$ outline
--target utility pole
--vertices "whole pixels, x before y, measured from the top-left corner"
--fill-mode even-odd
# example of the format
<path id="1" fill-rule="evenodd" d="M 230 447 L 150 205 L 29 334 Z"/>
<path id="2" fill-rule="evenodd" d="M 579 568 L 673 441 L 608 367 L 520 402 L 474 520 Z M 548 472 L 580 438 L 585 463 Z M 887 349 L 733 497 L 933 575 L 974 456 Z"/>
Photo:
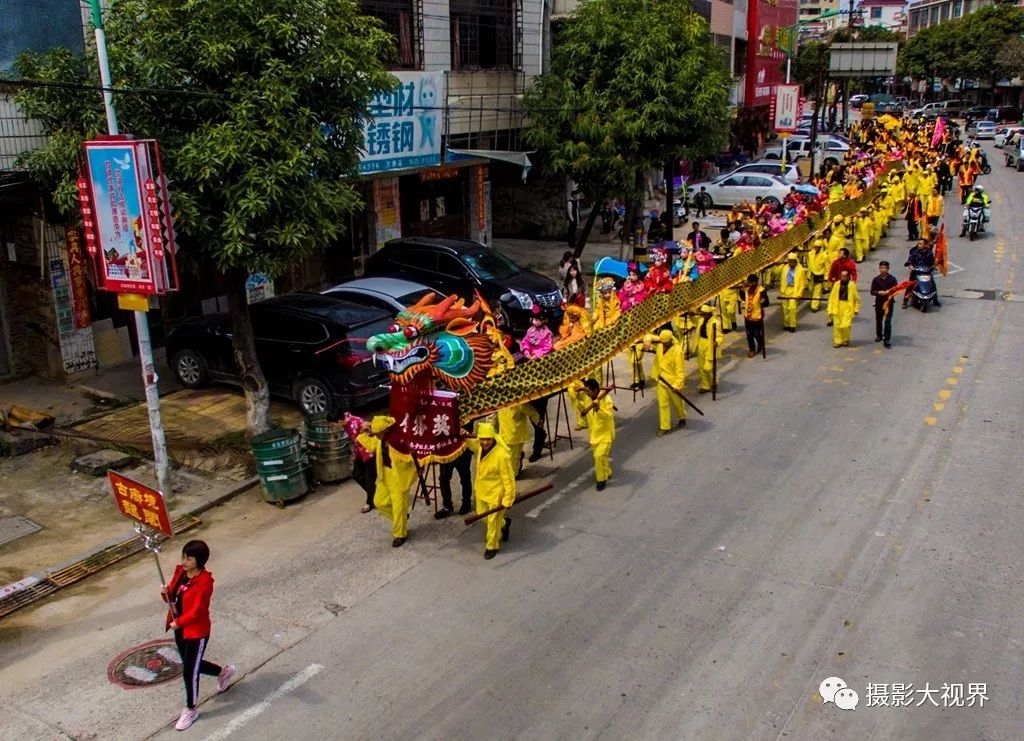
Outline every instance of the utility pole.
<path id="1" fill-rule="evenodd" d="M 847 130 L 849 121 L 849 95 L 850 77 L 845 77 L 843 85 L 843 129 Z M 849 41 L 852 42 L 854 37 L 854 4 L 855 0 L 849 0 L 849 8 L 848 29 Z"/>
<path id="2" fill-rule="evenodd" d="M 158 378 L 153 357 L 147 312 L 135 310 L 134 314 L 141 368 L 152 438 L 157 487 L 166 499 L 172 495 L 169 461 L 161 415 L 157 382 Z M 112 98 L 112 84 L 101 8 L 98 0 L 89 0 L 93 25 L 108 133 L 112 135 L 119 135 L 119 126 Z"/>

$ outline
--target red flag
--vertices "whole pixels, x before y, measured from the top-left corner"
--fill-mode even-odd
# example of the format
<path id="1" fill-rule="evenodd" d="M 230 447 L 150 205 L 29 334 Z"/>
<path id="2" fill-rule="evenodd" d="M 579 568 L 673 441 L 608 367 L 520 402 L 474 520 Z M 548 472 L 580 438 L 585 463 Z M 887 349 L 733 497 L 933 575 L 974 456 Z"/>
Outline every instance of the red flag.
<path id="1" fill-rule="evenodd" d="M 936 266 L 944 277 L 947 275 L 948 265 L 948 241 L 945 232 L 945 225 L 943 221 L 936 238 L 935 247 L 935 262 Z"/>
<path id="2" fill-rule="evenodd" d="M 884 314 L 887 315 L 891 312 L 893 303 L 896 296 L 915 285 L 916 281 L 914 280 L 907 280 L 899 283 L 887 292 L 888 294 L 888 298 L 884 305 Z"/>
<path id="3" fill-rule="evenodd" d="M 933 135 L 931 144 L 933 148 L 937 147 L 942 140 L 943 135 L 945 131 L 945 123 L 944 119 L 940 117 L 937 120 Z"/>

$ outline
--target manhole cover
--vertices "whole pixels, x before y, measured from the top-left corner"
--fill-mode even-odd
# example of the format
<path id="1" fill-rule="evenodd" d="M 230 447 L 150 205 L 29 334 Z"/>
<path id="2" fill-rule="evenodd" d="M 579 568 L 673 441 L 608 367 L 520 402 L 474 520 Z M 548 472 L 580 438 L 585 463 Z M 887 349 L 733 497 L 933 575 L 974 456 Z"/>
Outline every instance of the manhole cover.
<path id="1" fill-rule="evenodd" d="M 159 639 L 130 648 L 118 655 L 108 666 L 108 680 L 126 689 L 135 689 L 156 685 L 181 676 L 182 670 L 179 656 L 174 641 Z"/>
<path id="2" fill-rule="evenodd" d="M 19 515 L 8 517 L 0 518 L 0 545 L 3 545 L 23 536 L 42 530 L 42 526 L 26 517 Z"/>

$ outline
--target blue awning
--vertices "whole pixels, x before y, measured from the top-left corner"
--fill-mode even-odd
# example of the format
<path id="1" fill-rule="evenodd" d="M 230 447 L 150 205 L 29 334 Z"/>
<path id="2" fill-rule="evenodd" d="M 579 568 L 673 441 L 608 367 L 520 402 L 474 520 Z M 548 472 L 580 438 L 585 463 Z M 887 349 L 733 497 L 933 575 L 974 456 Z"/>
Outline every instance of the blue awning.
<path id="1" fill-rule="evenodd" d="M 451 163 L 471 159 L 488 159 L 501 161 L 520 166 L 522 170 L 522 178 L 524 182 L 533 166 L 528 156 L 529 152 L 493 150 L 459 149 L 450 148 L 446 150 L 445 161 Z"/>

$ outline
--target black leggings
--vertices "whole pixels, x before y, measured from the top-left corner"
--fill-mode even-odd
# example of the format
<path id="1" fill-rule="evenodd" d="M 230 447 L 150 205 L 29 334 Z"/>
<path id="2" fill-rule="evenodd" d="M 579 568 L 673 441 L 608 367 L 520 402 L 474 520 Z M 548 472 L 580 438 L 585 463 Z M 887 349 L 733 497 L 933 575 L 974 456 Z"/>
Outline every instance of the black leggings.
<path id="1" fill-rule="evenodd" d="M 376 461 L 372 458 L 367 461 L 362 461 L 358 454 L 353 452 L 353 462 L 352 475 L 355 480 L 366 493 L 366 505 L 372 508 L 376 485 Z"/>
<path id="2" fill-rule="evenodd" d="M 182 662 L 183 678 L 185 689 L 186 708 L 194 709 L 197 703 L 199 674 L 217 676 L 223 671 L 221 667 L 202 659 L 209 638 L 193 639 L 187 639 L 183 638 L 180 630 L 176 630 L 174 636 L 180 658 Z"/>
<path id="3" fill-rule="evenodd" d="M 762 351 L 764 344 L 764 324 L 763 320 L 753 320 L 745 319 L 744 322 L 749 351 L 755 354 Z"/>

